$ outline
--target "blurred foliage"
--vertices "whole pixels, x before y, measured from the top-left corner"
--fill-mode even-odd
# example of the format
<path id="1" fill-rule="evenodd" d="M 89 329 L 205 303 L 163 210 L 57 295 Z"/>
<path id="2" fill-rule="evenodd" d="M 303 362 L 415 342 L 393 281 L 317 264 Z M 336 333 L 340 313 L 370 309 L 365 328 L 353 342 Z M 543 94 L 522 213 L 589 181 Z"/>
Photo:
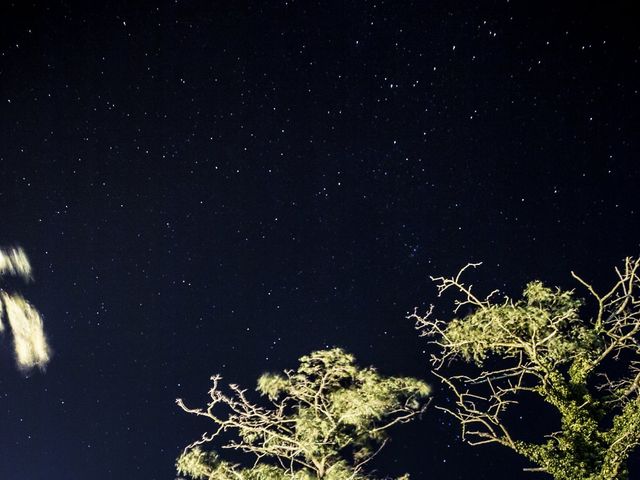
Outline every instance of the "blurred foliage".
<path id="1" fill-rule="evenodd" d="M 29 370 L 35 367 L 43 369 L 50 361 L 51 351 L 45 333 L 42 319 L 38 310 L 19 294 L 0 288 L 0 332 L 4 332 L 5 328 L 3 321 L 5 316 L 8 321 L 13 337 L 14 352 L 17 365 L 21 370 Z M 0 277 L 5 275 L 16 276 L 26 281 L 31 280 L 31 266 L 27 256 L 21 248 L 13 248 L 9 249 L 0 249 Z"/>

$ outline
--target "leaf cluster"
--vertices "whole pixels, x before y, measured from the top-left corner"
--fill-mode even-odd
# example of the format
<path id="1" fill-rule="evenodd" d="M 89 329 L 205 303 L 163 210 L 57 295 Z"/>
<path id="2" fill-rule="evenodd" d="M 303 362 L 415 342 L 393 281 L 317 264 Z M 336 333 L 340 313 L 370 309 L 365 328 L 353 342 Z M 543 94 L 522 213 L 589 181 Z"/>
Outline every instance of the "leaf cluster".
<path id="1" fill-rule="evenodd" d="M 579 316 L 579 309 L 583 302 L 573 297 L 573 292 L 548 288 L 537 280 L 526 285 L 521 299 L 513 300 L 508 298 L 501 304 L 489 304 L 483 308 L 479 308 L 466 317 L 453 319 L 447 326 L 444 333 L 453 351 L 461 356 L 466 361 L 472 361 L 480 366 L 490 355 L 513 356 L 523 352 L 538 361 L 550 365 L 569 363 L 577 352 L 592 341 Z M 531 348 L 524 347 L 531 344 Z"/>

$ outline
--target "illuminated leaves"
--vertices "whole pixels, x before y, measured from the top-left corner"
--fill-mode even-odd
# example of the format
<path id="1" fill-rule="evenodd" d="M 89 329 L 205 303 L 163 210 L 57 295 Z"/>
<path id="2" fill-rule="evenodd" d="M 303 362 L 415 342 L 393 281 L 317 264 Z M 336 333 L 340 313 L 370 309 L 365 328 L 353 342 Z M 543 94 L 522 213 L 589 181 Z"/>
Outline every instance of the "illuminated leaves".
<path id="1" fill-rule="evenodd" d="M 219 385 L 220 377 L 213 377 L 214 385 L 210 392 L 211 399 L 206 409 L 189 409 L 178 399 L 178 404 L 187 412 L 206 417 L 213 421 L 215 430 L 187 448 L 177 463 L 178 471 L 193 478 L 277 479 L 316 479 L 339 480 L 368 478 L 363 469 L 365 465 L 386 444 L 388 428 L 395 424 L 408 422 L 424 411 L 430 390 L 426 384 L 416 379 L 384 376 L 372 368 L 358 368 L 353 357 L 339 348 L 314 352 L 302 357 L 297 370 L 288 370 L 281 374 L 266 374 L 260 377 L 257 390 L 270 401 L 268 406 L 257 405 L 246 398 L 245 391 L 234 385 L 230 385 L 231 394 L 224 393 Z M 256 463 L 250 469 L 227 463 L 215 454 L 204 454 L 199 446 L 211 441 L 224 431 L 236 433 L 237 438 L 222 446 L 255 455 Z"/>
<path id="2" fill-rule="evenodd" d="M 455 302 L 455 313 L 463 306 L 472 309 L 470 314 L 447 322 L 431 318 L 431 311 L 424 316 L 411 315 L 422 335 L 429 339 L 439 349 L 432 357 L 435 374 L 454 395 L 455 406 L 439 407 L 458 420 L 462 428 L 463 439 L 470 444 L 498 443 L 516 451 L 537 465 L 531 471 L 546 472 L 558 480 L 623 480 L 627 478 L 626 462 L 631 452 L 640 445 L 640 297 L 637 292 L 640 285 L 640 259 L 627 258 L 622 269 L 616 269 L 617 281 L 608 292 L 599 295 L 591 285 L 573 273 L 574 278 L 586 289 L 596 304 L 596 317 L 586 320 L 579 315 L 582 301 L 574 297 L 574 292 L 548 288 L 536 280 L 526 286 L 521 299 L 496 302 L 493 298 L 495 291 L 485 298 L 478 298 L 460 278 L 465 270 L 478 265 L 468 265 L 452 278 L 436 277 L 439 294 L 452 288 L 461 298 Z M 560 417 L 560 429 L 537 442 L 526 442 L 513 438 L 504 419 L 504 411 L 518 406 L 520 395 L 526 392 L 533 393 L 557 410 Z M 443 371 L 458 359 L 476 366 L 477 374 L 450 375 Z M 618 360 L 617 372 L 626 368 L 626 372 L 613 379 L 605 366 L 608 359 Z"/>

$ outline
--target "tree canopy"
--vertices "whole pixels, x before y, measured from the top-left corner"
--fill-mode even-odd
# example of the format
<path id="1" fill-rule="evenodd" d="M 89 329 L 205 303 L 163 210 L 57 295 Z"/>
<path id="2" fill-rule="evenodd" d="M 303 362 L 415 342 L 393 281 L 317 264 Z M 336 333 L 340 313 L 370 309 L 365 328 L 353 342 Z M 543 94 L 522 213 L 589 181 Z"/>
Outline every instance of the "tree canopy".
<path id="1" fill-rule="evenodd" d="M 583 318 L 584 302 L 572 291 L 550 288 L 538 281 L 528 283 L 520 299 L 505 298 L 497 300 L 497 290 L 484 297 L 476 295 L 471 286 L 462 282 L 462 273 L 479 264 L 468 264 L 453 278 L 432 278 L 437 283 L 440 295 L 451 289 L 457 294 L 454 313 L 470 310 L 467 315 L 444 321 L 433 318 L 433 308 L 424 316 L 415 313 L 410 316 L 416 323 L 417 329 L 438 348 L 432 359 L 435 374 L 454 395 L 455 406 L 440 407 L 461 422 L 463 440 L 473 445 L 496 443 L 509 447 L 536 465 L 530 471 L 546 472 L 558 480 L 623 480 L 628 478 L 627 463 L 629 456 L 640 443 L 640 276 L 640 259 L 627 258 L 621 268 L 616 270 L 616 280 L 607 292 L 599 293 L 578 275 L 571 274 L 593 302 L 595 313 L 592 318 Z M 505 411 L 517 407 L 523 392 L 533 393 L 557 411 L 560 417 L 559 429 L 537 442 L 530 442 L 514 438 L 505 419 Z M 474 365 L 476 373 L 450 374 L 450 366 L 457 361 Z"/>
<path id="2" fill-rule="evenodd" d="M 243 389 L 236 385 L 229 385 L 229 393 L 225 393 L 220 385 L 221 376 L 214 376 L 208 404 L 205 409 L 189 408 L 179 399 L 176 403 L 187 412 L 213 420 L 213 431 L 187 447 L 177 462 L 178 473 L 196 479 L 290 479 L 307 480 L 318 479 L 337 480 L 370 478 L 364 467 L 384 446 L 388 439 L 388 431 L 391 426 L 410 421 L 425 410 L 430 389 L 424 382 L 413 378 L 383 376 L 373 368 L 358 368 L 353 356 L 338 348 L 314 352 L 302 357 L 297 370 L 287 370 L 280 374 L 264 374 L 258 379 L 257 390 L 266 401 L 259 404 L 251 402 Z M 222 447 L 252 454 L 254 462 L 252 467 L 244 467 L 222 459 L 217 452 L 204 452 L 201 447 L 225 433 L 232 432 L 235 438 L 224 443 Z"/>

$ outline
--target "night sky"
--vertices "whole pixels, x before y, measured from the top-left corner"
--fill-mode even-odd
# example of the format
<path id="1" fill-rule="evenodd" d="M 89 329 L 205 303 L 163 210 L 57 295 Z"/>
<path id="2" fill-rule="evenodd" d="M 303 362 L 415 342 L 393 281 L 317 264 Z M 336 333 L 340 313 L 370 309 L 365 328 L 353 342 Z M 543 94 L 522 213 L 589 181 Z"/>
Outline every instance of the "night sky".
<path id="1" fill-rule="evenodd" d="M 54 356 L 46 372 L 20 373 L 11 358 L 10 337 L 3 338 L 0 353 L 0 479 L 43 480 L 172 479 L 179 450 L 205 432 L 210 424 L 181 412 L 173 401 L 180 396 L 193 406 L 205 404 L 212 373 L 252 389 L 259 374 L 295 366 L 300 355 L 329 346 L 341 346 L 388 375 L 415 375 L 434 384 L 437 403 L 447 399 L 429 371 L 429 345 L 416 334 L 406 312 L 435 303 L 444 312 L 451 304 L 438 298 L 428 275 L 451 275 L 469 261 L 485 262 L 472 276 L 476 289 L 517 295 L 532 278 L 572 289 L 571 269 L 605 289 L 623 257 L 640 254 L 639 220 L 640 32 L 630 1 L 601 2 L 600 9 L 583 2 L 519 1 L 416 2 L 348 1 L 129 1 L 89 2 L 53 1 L 0 3 L 0 245 L 21 245 L 30 256 L 36 282 L 16 285 L 43 314 Z M 421 421 L 392 431 L 393 442 L 375 464 L 381 476 L 410 472 L 413 479 L 544 479 L 544 475 L 521 472 L 526 463 L 500 447 L 468 447 L 459 442 L 459 427 L 434 408 Z M 553 418 L 525 409 L 512 417 L 524 434 L 552 432 Z M 635 460 L 632 478 L 640 478 L 640 462 Z"/>

